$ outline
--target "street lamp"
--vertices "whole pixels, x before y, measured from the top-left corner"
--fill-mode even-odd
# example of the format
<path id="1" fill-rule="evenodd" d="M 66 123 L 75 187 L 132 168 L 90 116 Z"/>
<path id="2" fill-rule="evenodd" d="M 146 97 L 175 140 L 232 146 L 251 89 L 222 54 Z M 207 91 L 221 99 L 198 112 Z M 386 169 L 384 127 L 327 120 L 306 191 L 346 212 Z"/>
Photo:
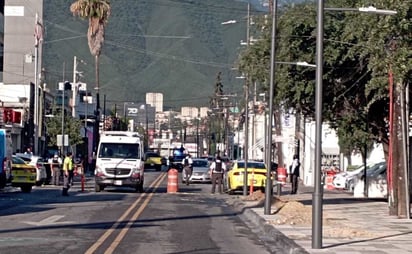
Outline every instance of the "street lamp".
<path id="1" fill-rule="evenodd" d="M 331 11 L 350 11 L 361 12 L 378 14 L 389 15 L 393 15 L 397 14 L 397 11 L 392 10 L 378 9 L 377 8 L 372 6 L 367 6 L 369 7 L 351 8 L 338 8 L 330 7 L 324 8 L 324 10 Z"/>
<path id="2" fill-rule="evenodd" d="M 269 215 L 271 212 L 272 195 L 271 190 L 272 190 L 271 171 L 271 164 L 272 142 L 272 133 L 273 111 L 274 84 L 275 80 L 275 52 L 276 38 L 277 16 L 276 18 L 277 10 L 277 0 L 273 0 L 272 20 L 271 43 L 271 56 L 270 60 L 271 65 L 270 76 L 269 101 L 269 113 L 267 127 L 267 134 L 266 153 L 266 157 L 269 161 L 266 166 L 267 167 L 266 178 L 265 197 L 264 214 Z"/>
<path id="3" fill-rule="evenodd" d="M 316 65 L 314 64 L 310 64 L 305 61 L 291 62 L 277 61 L 274 63 L 279 64 L 286 64 L 299 66 L 310 67 L 316 67 Z"/>
<path id="4" fill-rule="evenodd" d="M 324 0 L 319 0 L 317 7 L 317 29 L 316 52 L 316 78 L 315 101 L 315 180 L 315 187 L 312 199 L 312 249 L 318 249 L 322 248 L 322 196 L 323 196 L 321 180 L 321 146 L 322 138 L 321 140 L 322 128 L 322 106 L 323 72 L 323 48 L 324 26 L 323 22 L 324 20 L 324 10 L 339 11 L 355 11 L 372 13 L 389 15 L 393 15 L 397 13 L 396 11 L 388 10 L 379 10 L 374 7 L 350 8 L 324 8 Z"/>
<path id="5" fill-rule="evenodd" d="M 288 64 L 302 66 L 315 67 L 315 65 L 304 62 L 287 62 L 275 61 L 276 46 L 276 42 L 277 12 L 277 0 L 273 0 L 272 20 L 271 43 L 271 64 L 270 77 L 269 100 L 269 114 L 267 123 L 266 128 L 266 146 L 265 153 L 267 171 L 266 174 L 266 178 L 267 180 L 265 190 L 265 197 L 264 214 L 268 215 L 271 213 L 272 191 L 271 169 L 272 163 L 271 159 L 272 149 L 272 135 L 273 111 L 273 104 L 275 76 L 275 70 L 276 64 Z M 278 185 L 278 193 L 280 193 L 280 185 Z"/>

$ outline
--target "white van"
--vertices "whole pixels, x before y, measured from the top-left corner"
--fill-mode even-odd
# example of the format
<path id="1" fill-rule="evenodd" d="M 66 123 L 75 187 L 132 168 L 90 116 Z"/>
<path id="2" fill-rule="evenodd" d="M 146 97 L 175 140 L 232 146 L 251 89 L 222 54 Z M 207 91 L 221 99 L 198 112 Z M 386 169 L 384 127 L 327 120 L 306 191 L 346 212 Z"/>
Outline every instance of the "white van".
<path id="1" fill-rule="evenodd" d="M 95 191 L 99 192 L 107 186 L 125 186 L 134 188 L 138 192 L 143 192 L 144 176 L 144 165 L 143 158 L 144 154 L 143 137 L 136 132 L 120 131 L 106 131 L 101 134 L 97 152 L 95 174 Z"/>

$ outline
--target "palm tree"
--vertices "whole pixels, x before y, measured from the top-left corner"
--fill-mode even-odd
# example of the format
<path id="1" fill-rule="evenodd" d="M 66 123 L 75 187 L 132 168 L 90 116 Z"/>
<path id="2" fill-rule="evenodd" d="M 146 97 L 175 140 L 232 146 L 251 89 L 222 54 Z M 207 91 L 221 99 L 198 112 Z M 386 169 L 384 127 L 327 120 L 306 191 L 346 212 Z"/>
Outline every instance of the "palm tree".
<path id="1" fill-rule="evenodd" d="M 104 30 L 111 12 L 110 0 L 78 0 L 71 4 L 70 9 L 74 16 L 78 16 L 83 19 L 89 19 L 89 25 L 87 35 L 89 48 L 91 53 L 95 58 L 95 67 L 96 89 L 97 89 L 96 96 L 96 109 L 99 114 L 100 110 L 99 89 L 99 58 L 104 40 Z"/>
<path id="2" fill-rule="evenodd" d="M 71 13 L 75 16 L 78 16 L 83 19 L 88 19 L 89 25 L 87 35 L 89 48 L 91 53 L 95 58 L 95 66 L 96 92 L 96 110 L 95 114 L 96 118 L 96 124 L 94 133 L 96 137 L 94 146 L 94 150 L 97 146 L 98 132 L 98 125 L 100 117 L 100 109 L 99 86 L 99 58 L 104 40 L 104 30 L 111 12 L 110 0 L 77 0 L 71 4 L 70 9 Z"/>

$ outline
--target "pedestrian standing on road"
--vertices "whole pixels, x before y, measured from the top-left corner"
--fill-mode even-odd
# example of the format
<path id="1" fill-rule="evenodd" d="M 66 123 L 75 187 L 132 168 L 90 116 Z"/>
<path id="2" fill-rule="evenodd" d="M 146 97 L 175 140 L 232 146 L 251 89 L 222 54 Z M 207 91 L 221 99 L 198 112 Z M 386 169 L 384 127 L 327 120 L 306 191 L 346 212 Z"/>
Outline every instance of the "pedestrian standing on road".
<path id="1" fill-rule="evenodd" d="M 23 154 L 33 155 L 32 149 L 29 147 L 27 147 L 25 153 Z"/>
<path id="2" fill-rule="evenodd" d="M 70 187 L 70 176 L 71 174 L 73 178 L 73 162 L 72 153 L 68 151 L 67 155 L 64 160 L 63 165 L 63 176 L 64 180 L 62 196 L 69 196 L 68 193 L 68 191 Z"/>
<path id="3" fill-rule="evenodd" d="M 69 182 L 69 185 L 70 187 L 73 186 L 73 182 L 75 173 L 75 169 L 77 168 L 77 164 L 76 163 L 73 154 L 71 158 L 72 162 L 72 166 L 73 167 L 69 168 L 69 180 L 68 178 Z"/>
<path id="4" fill-rule="evenodd" d="M 290 180 L 292 185 L 291 194 L 296 194 L 297 192 L 298 187 L 298 183 L 300 167 L 300 163 L 297 155 L 294 155 L 293 158 L 292 164 L 290 165 L 288 174 L 290 175 Z"/>
<path id="5" fill-rule="evenodd" d="M 193 161 L 190 154 L 188 154 L 182 161 L 183 168 L 185 175 L 185 179 L 186 185 L 189 185 L 190 183 L 190 178 L 192 174 L 192 167 Z"/>
<path id="6" fill-rule="evenodd" d="M 168 170 L 174 167 L 173 166 L 174 161 L 173 156 L 169 156 L 167 162 Z"/>
<path id="7" fill-rule="evenodd" d="M 53 158 L 49 159 L 50 166 L 51 170 L 52 176 L 51 184 L 57 186 L 59 185 L 60 181 L 61 169 L 62 161 L 58 154 L 54 154 Z"/>
<path id="8" fill-rule="evenodd" d="M 78 175 L 82 175 L 83 173 L 84 168 L 83 163 L 84 165 L 83 156 L 81 154 L 77 154 L 79 155 L 77 156 L 75 162 L 76 168 L 75 166 L 76 170 L 75 174 Z"/>
<path id="9" fill-rule="evenodd" d="M 220 156 L 217 156 L 210 166 L 210 171 L 212 182 L 212 186 L 211 193 L 213 194 L 215 193 L 216 185 L 216 181 L 218 185 L 218 190 L 221 195 L 222 193 L 222 187 L 223 175 L 226 169 L 226 166 L 224 162 L 222 161 Z"/>

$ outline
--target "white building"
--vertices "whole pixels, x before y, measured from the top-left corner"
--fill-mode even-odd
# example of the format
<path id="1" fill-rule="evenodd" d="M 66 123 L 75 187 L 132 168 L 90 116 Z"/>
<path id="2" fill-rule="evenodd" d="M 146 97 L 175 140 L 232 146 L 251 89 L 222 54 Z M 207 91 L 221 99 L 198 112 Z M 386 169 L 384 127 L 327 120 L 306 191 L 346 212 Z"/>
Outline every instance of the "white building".
<path id="1" fill-rule="evenodd" d="M 190 119 L 194 119 L 198 117 L 199 115 L 199 108 L 195 107 L 181 107 L 181 113 L 182 117 Z"/>
<path id="2" fill-rule="evenodd" d="M 161 93 L 146 93 L 146 103 L 155 108 L 155 112 L 163 112 L 163 94 Z"/>

